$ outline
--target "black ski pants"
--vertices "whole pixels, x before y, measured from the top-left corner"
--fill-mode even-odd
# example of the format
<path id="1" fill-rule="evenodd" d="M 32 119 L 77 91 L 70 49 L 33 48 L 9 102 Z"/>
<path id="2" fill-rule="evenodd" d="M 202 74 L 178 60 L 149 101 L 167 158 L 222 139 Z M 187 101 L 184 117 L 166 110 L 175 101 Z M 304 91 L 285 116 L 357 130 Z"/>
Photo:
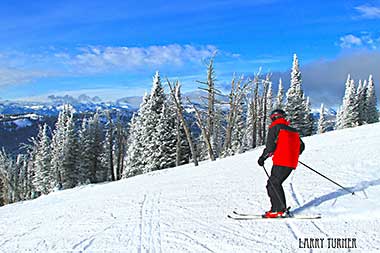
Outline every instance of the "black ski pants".
<path id="1" fill-rule="evenodd" d="M 286 206 L 286 201 L 284 191 L 282 185 L 282 184 L 288 177 L 292 171 L 294 169 L 287 167 L 273 165 L 270 177 L 267 182 L 267 187 L 266 185 L 268 196 L 270 197 L 271 207 L 271 211 L 277 212 L 278 211 L 285 211 L 287 207 Z"/>

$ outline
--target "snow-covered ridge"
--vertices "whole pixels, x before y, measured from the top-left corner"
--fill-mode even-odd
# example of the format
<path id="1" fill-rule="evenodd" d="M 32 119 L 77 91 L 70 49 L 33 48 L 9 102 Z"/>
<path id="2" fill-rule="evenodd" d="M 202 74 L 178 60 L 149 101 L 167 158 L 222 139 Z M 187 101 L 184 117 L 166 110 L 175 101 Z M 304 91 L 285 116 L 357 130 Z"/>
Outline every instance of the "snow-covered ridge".
<path id="1" fill-rule="evenodd" d="M 354 196 L 340 189 L 335 185 L 301 166 L 285 181 L 284 186 L 288 203 L 296 213 L 322 213 L 322 219 L 313 221 L 295 220 L 273 221 L 232 221 L 225 216 L 233 210 L 245 212 L 261 213 L 269 208 L 269 201 L 266 195 L 266 175 L 256 162 L 262 151 L 262 147 L 247 153 L 211 162 L 205 161 L 198 167 L 189 165 L 158 171 L 116 182 L 97 185 L 90 185 L 53 193 L 35 200 L 16 203 L 0 208 L 0 251 L 10 252 L 31 250 L 47 252 L 62 251 L 155 252 L 281 252 L 305 252 L 299 246 L 299 239 L 308 237 L 317 238 L 356 238 L 358 248 L 352 252 L 375 252 L 380 250 L 380 169 L 380 123 L 342 130 L 305 138 L 306 149 L 300 160 L 346 187 L 357 192 Z M 271 163 L 267 160 L 266 167 L 270 168 Z M 332 252 L 326 248 L 324 252 Z"/>
<path id="2" fill-rule="evenodd" d="M 74 98 L 70 96 L 60 97 L 51 96 L 50 101 L 0 101 L 0 114 L 10 115 L 15 114 L 21 115 L 22 114 L 37 114 L 41 116 L 56 116 L 62 109 L 64 104 L 70 104 L 74 109 L 78 113 L 93 112 L 99 109 L 103 110 L 108 109 L 123 111 L 133 111 L 137 110 L 141 102 L 139 98 L 133 97 L 127 98 L 113 102 L 104 102 L 99 99 L 88 99 L 82 97 Z"/>

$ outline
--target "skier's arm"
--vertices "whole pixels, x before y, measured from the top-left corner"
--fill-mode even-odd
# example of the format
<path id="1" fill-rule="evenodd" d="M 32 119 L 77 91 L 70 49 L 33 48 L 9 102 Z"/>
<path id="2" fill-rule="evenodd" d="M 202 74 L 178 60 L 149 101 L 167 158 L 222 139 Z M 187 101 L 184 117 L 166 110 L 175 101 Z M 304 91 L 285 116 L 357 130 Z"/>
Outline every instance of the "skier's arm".
<path id="1" fill-rule="evenodd" d="M 300 139 L 300 154 L 302 154 L 302 153 L 305 149 L 305 145 L 301 138 Z"/>
<path id="2" fill-rule="evenodd" d="M 277 126 L 273 126 L 275 127 L 270 128 L 268 132 L 266 144 L 266 148 L 264 150 L 262 155 L 261 156 L 264 160 L 271 156 L 274 151 L 275 151 L 276 147 L 276 142 L 278 135 L 279 128 L 278 130 Z"/>

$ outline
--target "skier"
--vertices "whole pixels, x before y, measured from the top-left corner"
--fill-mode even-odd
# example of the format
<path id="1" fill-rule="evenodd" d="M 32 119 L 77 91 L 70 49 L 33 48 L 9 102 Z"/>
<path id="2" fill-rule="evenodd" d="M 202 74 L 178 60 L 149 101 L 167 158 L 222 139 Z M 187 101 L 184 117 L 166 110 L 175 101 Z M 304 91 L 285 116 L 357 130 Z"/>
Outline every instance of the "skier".
<path id="1" fill-rule="evenodd" d="M 280 109 L 276 109 L 271 113 L 270 118 L 272 122 L 269 128 L 267 137 L 266 146 L 258 161 L 259 166 L 264 166 L 264 161 L 272 155 L 273 165 L 270 176 L 267 182 L 267 192 L 269 196 L 271 204 L 271 210 L 266 212 L 264 215 L 265 218 L 275 218 L 285 216 L 287 211 L 285 195 L 282 184 L 287 178 L 293 170 L 297 167 L 299 155 L 303 152 L 305 146 L 298 133 L 297 130 L 289 126 L 290 122 L 285 119 L 286 113 Z"/>

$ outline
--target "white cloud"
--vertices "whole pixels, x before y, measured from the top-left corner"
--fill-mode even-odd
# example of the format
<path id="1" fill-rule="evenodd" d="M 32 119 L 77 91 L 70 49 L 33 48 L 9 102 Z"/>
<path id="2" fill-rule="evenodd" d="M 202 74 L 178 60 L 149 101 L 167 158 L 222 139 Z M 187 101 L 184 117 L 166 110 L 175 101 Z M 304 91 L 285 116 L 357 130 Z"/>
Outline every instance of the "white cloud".
<path id="1" fill-rule="evenodd" d="M 189 63 L 201 63 L 203 59 L 212 56 L 217 49 L 216 47 L 211 45 L 198 47 L 187 45 L 169 44 L 171 45 L 142 47 L 110 47 L 92 46 L 81 48 L 79 53 L 71 55 L 64 53 L 55 54 L 55 56 L 59 58 L 67 64 L 73 67 L 74 70 L 79 70 L 79 72 L 86 72 L 95 73 L 114 70 L 134 70 L 144 68 L 157 68 L 162 66 L 179 67 Z"/>
<path id="2" fill-rule="evenodd" d="M 209 45 L 199 46 L 171 44 L 167 45 L 156 45 L 145 47 L 122 47 L 100 46 L 89 46 L 78 48 L 74 51 L 60 50 L 56 48 L 44 50 L 42 53 L 33 53 L 29 54 L 22 52 L 14 51 L 0 52 L 0 86 L 28 83 L 40 78 L 56 76 L 67 76 L 88 75 L 111 72 L 124 71 L 132 72 L 141 71 L 170 70 L 174 68 L 191 67 L 198 64 L 201 64 L 204 59 L 212 56 L 217 49 L 215 46 Z M 228 58 L 233 57 L 222 51 L 221 55 Z"/>
<path id="3" fill-rule="evenodd" d="M 358 50 L 357 52 L 342 55 L 336 59 L 330 60 L 321 60 L 312 62 L 306 65 L 301 68 L 303 77 L 304 88 L 314 100 L 312 103 L 318 102 L 317 105 L 321 102 L 329 105 L 333 105 L 337 103 L 341 103 L 341 100 L 344 94 L 344 83 L 349 73 L 353 79 L 354 78 L 356 83 L 361 79 L 368 79 L 369 75 L 372 73 L 376 84 L 378 84 L 380 80 L 380 69 L 378 68 L 380 60 L 380 52 L 377 50 Z"/>
<path id="4" fill-rule="evenodd" d="M 360 13 L 360 18 L 375 19 L 380 18 L 380 7 L 371 6 L 365 5 L 361 5 L 354 8 Z"/>
<path id="5" fill-rule="evenodd" d="M 362 39 L 354 35 L 350 34 L 348 35 L 347 35 L 340 37 L 340 47 L 345 48 L 350 48 L 354 46 L 358 46 L 362 45 Z"/>
<path id="6" fill-rule="evenodd" d="M 49 72 L 30 70 L 19 69 L 9 68 L 0 68 L 0 87 L 3 86 L 12 85 L 17 84 L 28 83 L 36 79 L 50 76 Z"/>
<path id="7" fill-rule="evenodd" d="M 362 32 L 358 35 L 350 34 L 340 37 L 339 41 L 338 45 L 342 48 L 359 48 L 376 49 L 380 44 L 380 39 L 375 37 L 370 33 L 366 32 Z"/>

